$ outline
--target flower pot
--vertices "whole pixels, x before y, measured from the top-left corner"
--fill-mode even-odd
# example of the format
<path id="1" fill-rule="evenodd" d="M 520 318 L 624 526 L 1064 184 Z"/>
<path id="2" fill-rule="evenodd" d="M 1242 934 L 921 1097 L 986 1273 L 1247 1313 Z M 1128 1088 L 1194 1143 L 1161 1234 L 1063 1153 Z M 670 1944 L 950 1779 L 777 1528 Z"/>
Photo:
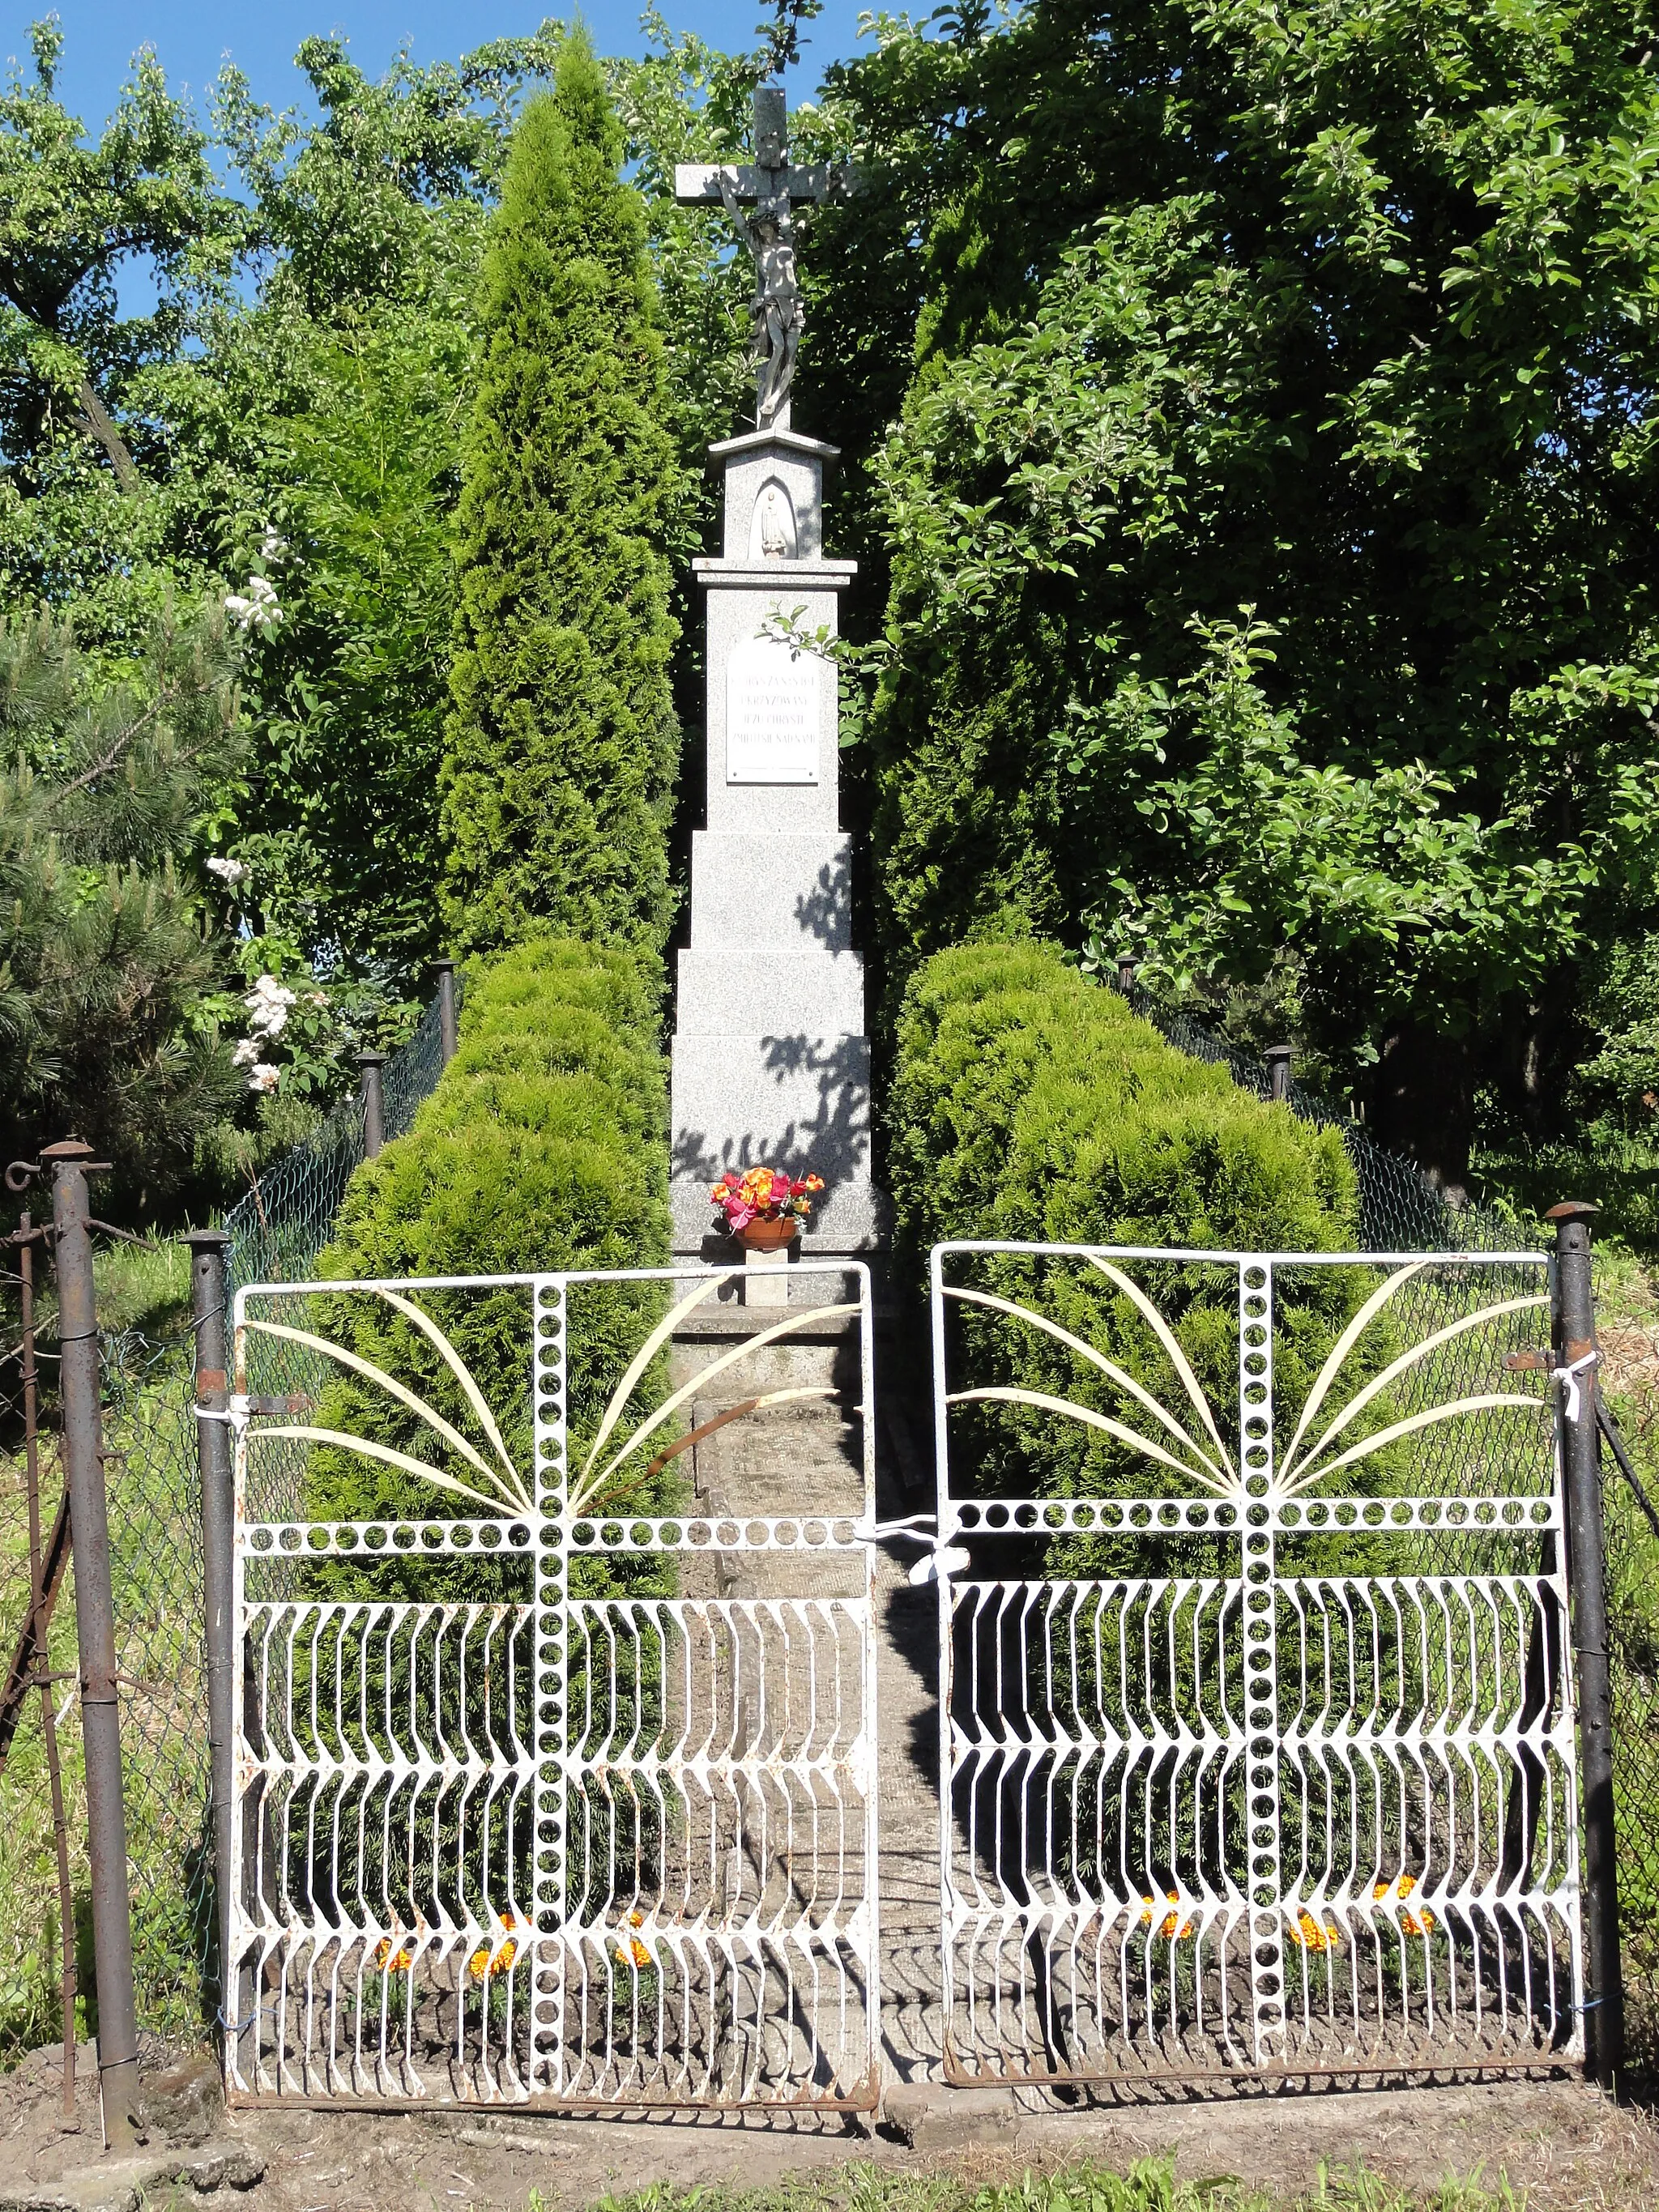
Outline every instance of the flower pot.
<path id="1" fill-rule="evenodd" d="M 738 1240 L 746 1249 L 763 1251 L 778 1250 L 793 1241 L 799 1231 L 799 1222 L 790 1216 L 775 1219 L 755 1218 L 736 1232 Z"/>

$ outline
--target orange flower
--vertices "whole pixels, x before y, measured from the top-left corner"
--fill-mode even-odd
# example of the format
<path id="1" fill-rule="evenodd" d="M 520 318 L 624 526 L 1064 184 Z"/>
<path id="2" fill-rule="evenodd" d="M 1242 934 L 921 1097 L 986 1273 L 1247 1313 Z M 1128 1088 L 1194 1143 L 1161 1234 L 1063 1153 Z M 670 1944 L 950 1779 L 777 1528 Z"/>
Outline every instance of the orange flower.
<path id="1" fill-rule="evenodd" d="M 1189 1917 L 1182 1921 L 1178 1911 L 1167 1912 L 1156 1931 L 1159 1938 L 1168 1941 L 1185 1940 L 1193 1934 L 1195 1923 Z M 1152 1897 L 1144 1895 L 1140 1923 L 1148 1926 L 1152 1922 L 1155 1902 Z M 1166 1902 L 1179 1908 L 1181 1901 L 1179 1892 L 1170 1888 L 1166 1893 Z"/>
<path id="2" fill-rule="evenodd" d="M 509 1971 L 515 1960 L 518 1948 L 516 1940 L 510 1936 L 494 1952 L 487 1946 L 482 1947 L 471 1954 L 468 1961 L 468 1973 L 476 1981 L 481 1982 L 487 1977 L 493 1978 Z M 522 1925 L 515 1916 L 509 1912 L 501 1915 L 501 1924 L 505 1930 L 515 1930 Z"/>
<path id="3" fill-rule="evenodd" d="M 1322 1924 L 1305 1907 L 1298 1911 L 1296 1923 L 1288 1929 L 1291 1940 L 1301 1947 L 1316 1953 L 1339 1948 L 1340 1942 L 1340 1930 L 1333 1922 Z"/>
<path id="4" fill-rule="evenodd" d="M 413 1953 L 410 1945 L 399 1945 L 395 1950 L 390 1938 L 382 1938 L 374 1954 L 374 1965 L 391 1973 L 402 1973 L 408 1971 L 412 1963 Z"/>
<path id="5" fill-rule="evenodd" d="M 616 1955 L 619 1964 L 637 1969 L 649 1967 L 654 1963 L 652 1953 L 636 1936 L 629 1936 L 625 1942 L 619 1942 Z M 636 1929 L 643 1925 L 643 1915 L 636 1911 L 629 1915 L 629 1926 Z"/>
<path id="6" fill-rule="evenodd" d="M 1382 1880 L 1374 1884 L 1372 1894 L 1375 1901 L 1382 1902 L 1393 1898 L 1402 1901 L 1411 1896 L 1417 1887 L 1416 1878 L 1409 1874 L 1402 1874 L 1395 1885 Z M 1419 1913 L 1407 1910 L 1399 1916 L 1401 1929 L 1408 1936 L 1421 1936 L 1431 1932 L 1437 1924 L 1436 1917 L 1425 1906 Z"/>

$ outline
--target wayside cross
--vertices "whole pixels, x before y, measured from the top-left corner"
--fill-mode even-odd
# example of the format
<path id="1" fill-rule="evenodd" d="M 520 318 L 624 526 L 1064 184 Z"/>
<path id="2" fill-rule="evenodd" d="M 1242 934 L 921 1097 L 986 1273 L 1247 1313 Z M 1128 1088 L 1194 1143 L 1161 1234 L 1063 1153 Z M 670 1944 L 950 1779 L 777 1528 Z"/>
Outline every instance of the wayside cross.
<path id="1" fill-rule="evenodd" d="M 789 427 L 791 389 L 805 308 L 796 272 L 793 204 L 848 197 L 856 187 L 856 173 L 848 164 L 793 164 L 789 161 L 785 96 L 781 87 L 758 87 L 753 94 L 753 161 L 734 165 L 678 165 L 675 171 L 676 198 L 681 204 L 722 204 L 756 264 L 750 359 L 756 373 L 757 425 L 763 428 Z M 752 221 L 744 217 L 745 204 L 756 210 Z"/>

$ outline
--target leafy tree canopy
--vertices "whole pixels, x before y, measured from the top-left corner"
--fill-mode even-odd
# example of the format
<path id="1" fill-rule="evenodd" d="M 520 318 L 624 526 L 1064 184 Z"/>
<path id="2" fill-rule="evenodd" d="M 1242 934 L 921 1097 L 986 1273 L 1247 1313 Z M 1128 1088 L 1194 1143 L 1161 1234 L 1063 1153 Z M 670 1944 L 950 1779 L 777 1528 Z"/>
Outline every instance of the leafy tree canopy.
<path id="1" fill-rule="evenodd" d="M 886 954 L 896 970 L 960 934 L 1034 927 L 1085 944 L 1133 941 L 1167 987 L 1271 987 L 1341 1079 L 1366 1086 L 1384 1131 L 1453 1182 L 1463 1179 L 1479 1091 L 1534 1116 L 1577 1044 L 1571 1010 L 1586 969 L 1654 912 L 1659 641 L 1654 624 L 1656 298 L 1659 292 L 1659 120 L 1645 7 L 1379 0 L 1286 12 L 1267 0 L 1042 0 L 1003 27 L 884 26 L 881 52 L 832 76 L 824 128 L 866 140 L 891 191 L 915 186 L 910 229 L 860 204 L 837 217 L 855 257 L 888 270 L 877 357 L 908 319 L 910 388 L 872 478 L 892 581 L 872 734 Z"/>

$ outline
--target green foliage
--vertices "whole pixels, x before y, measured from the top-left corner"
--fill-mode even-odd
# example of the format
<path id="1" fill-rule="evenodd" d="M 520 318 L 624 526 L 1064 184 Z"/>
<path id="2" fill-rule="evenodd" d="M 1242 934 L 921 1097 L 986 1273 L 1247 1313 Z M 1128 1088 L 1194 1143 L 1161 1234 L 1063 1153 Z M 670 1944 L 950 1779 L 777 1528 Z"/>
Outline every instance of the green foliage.
<path id="1" fill-rule="evenodd" d="M 438 947 L 438 777 L 454 587 L 447 537 L 456 495 L 469 342 L 456 271 L 447 286 L 433 282 L 415 300 L 381 304 L 372 315 L 300 334 L 295 343 L 304 399 L 270 428 L 272 461 L 290 488 L 280 504 L 287 544 L 274 574 L 286 617 L 258 654 L 261 720 L 257 805 L 235 828 L 234 853 L 251 868 L 264 915 L 308 947 L 332 944 L 404 981 Z"/>
<path id="2" fill-rule="evenodd" d="M 102 681 L 77 651 L 69 626 L 48 619 L 0 623 L 0 1148 L 9 1159 L 74 1131 L 118 1170 L 112 1200 L 145 1215 L 189 1181 L 200 1146 L 246 1093 L 207 1007 L 227 963 L 225 945 L 214 936 L 190 860 L 205 786 L 234 774 L 240 747 L 234 689 L 238 654 L 211 610 L 186 621 L 163 615 L 146 639 L 144 658 L 118 682 Z"/>
<path id="3" fill-rule="evenodd" d="M 1085 978 L 1053 948 L 1031 942 L 985 942 L 938 954 L 918 972 L 903 1000 L 890 1120 L 893 1189 L 900 1240 L 912 1255 L 944 1238 L 965 1236 L 1265 1250 L 1348 1249 L 1354 1199 L 1352 1173 L 1337 1132 L 1314 1128 L 1240 1091 L 1223 1067 L 1196 1063 L 1175 1049 L 1117 996 Z"/>
<path id="4" fill-rule="evenodd" d="M 896 974 L 963 934 L 1015 926 L 1110 950 L 1127 933 L 1171 992 L 1204 981 L 1249 988 L 1292 955 L 1304 1025 L 1346 1085 L 1368 1088 L 1384 1135 L 1458 1182 L 1481 1089 L 1544 1113 L 1579 1044 L 1571 1016 L 1581 963 L 1652 924 L 1659 664 L 1647 555 L 1659 518 L 1654 442 L 1656 103 L 1644 6 L 1476 7 L 1393 0 L 1289 17 L 1250 0 L 1047 0 L 994 30 L 975 11 L 942 33 L 890 24 L 879 52 L 831 79 L 823 128 L 871 138 L 878 190 L 914 185 L 903 239 L 857 204 L 824 233 L 889 289 L 817 342 L 854 353 L 866 419 L 882 420 L 865 332 L 913 331 L 916 372 L 878 476 L 892 565 L 883 681 L 871 727 L 883 945 Z"/>
<path id="5" fill-rule="evenodd" d="M 699 539 L 714 522 L 719 489 L 704 467 L 707 446 L 732 434 L 747 406 L 752 411 L 752 377 L 747 363 L 751 270 L 744 255 L 732 253 L 730 226 L 721 209 L 679 206 L 673 198 L 676 164 L 746 159 L 751 92 L 763 73 L 763 52 L 727 56 L 690 32 L 672 33 L 656 5 L 648 3 L 641 18 L 653 48 L 641 57 L 609 58 L 605 64 L 635 183 L 645 201 L 651 258 L 662 306 L 665 360 L 672 397 L 669 417 L 682 461 L 699 487 Z"/>
<path id="6" fill-rule="evenodd" d="M 281 613 L 259 626 L 248 661 L 246 783 L 220 791 L 216 843 L 253 870 L 240 919 L 386 1000 L 407 993 L 437 940 L 437 773 L 454 604 L 447 537 L 459 486 L 478 249 L 523 86 L 551 66 L 553 34 L 492 42 L 457 62 L 419 69 L 403 57 L 378 81 L 356 67 L 339 39 L 307 39 L 295 56 L 316 117 L 271 113 L 228 65 L 212 90 L 212 140 L 147 53 L 103 138 L 90 147 L 52 88 L 58 33 L 36 32 L 37 70 L 0 96 L 0 606 L 70 605 L 88 649 L 135 650 L 165 601 L 266 577 Z M 125 253 L 161 295 L 154 313 L 122 313 L 112 275 Z M 222 152 L 234 198 L 214 180 L 213 141 Z M 103 415 L 89 416 L 81 370 Z"/>
<path id="7" fill-rule="evenodd" d="M 663 545 L 687 492 L 665 426 L 666 380 L 639 194 L 617 177 L 623 140 L 585 35 L 575 34 L 562 49 L 554 94 L 531 105 L 517 131 L 484 264 L 477 404 L 465 453 L 457 542 L 459 593 L 442 819 L 452 845 L 446 904 L 453 937 L 474 948 L 511 940 L 539 926 L 659 951 L 671 917 L 665 833 L 678 747 L 666 671 L 674 641 Z"/>
<path id="8" fill-rule="evenodd" d="M 750 2191 L 701 2185 L 689 2191 L 657 2182 L 639 2191 L 603 2198 L 596 2212 L 1519 2212 L 1521 2202 L 1501 2174 L 1486 2188 L 1479 2171 L 1468 2181 L 1449 2177 L 1423 2194 L 1395 2187 L 1360 2165 L 1319 2168 L 1316 2183 L 1306 2191 L 1260 2188 L 1226 2174 L 1194 2179 L 1176 2176 L 1172 2158 L 1139 2160 L 1124 2172 L 1085 2160 L 1047 2172 L 1028 2167 L 1018 2178 L 978 2185 L 957 2172 L 853 2163 L 797 2175 Z M 541 2199 L 532 2191 L 530 2212 L 541 2212 Z"/>
<path id="9" fill-rule="evenodd" d="M 175 385 L 199 380 L 191 349 L 230 299 L 228 282 L 237 254 L 250 242 L 249 210 L 223 192 L 215 177 L 207 140 L 187 106 L 170 94 L 154 54 L 141 52 L 115 113 L 94 143 L 54 94 L 63 34 L 53 18 L 33 27 L 33 77 L 15 70 L 0 93 L 0 605 L 79 599 L 82 635 L 135 643 L 172 585 L 191 594 L 204 585 L 211 562 L 179 537 Z M 123 314 L 117 276 L 130 261 L 140 260 L 157 288 L 153 308 Z M 183 505 L 197 504 L 220 477 L 216 454 L 198 445 Z"/>
<path id="10" fill-rule="evenodd" d="M 252 789 L 228 842 L 253 870 L 253 890 L 265 922 L 319 958 L 407 997 L 440 939 L 438 792 L 455 589 L 450 548 L 468 403 L 478 255 L 523 88 L 550 70 L 557 45 L 551 33 L 489 43 L 456 62 L 418 67 L 401 55 L 378 81 L 356 67 L 339 38 L 306 39 L 295 55 L 320 117 L 271 116 L 234 70 L 221 74 L 216 125 L 271 255 L 253 313 L 226 320 L 214 336 L 212 373 L 246 425 L 240 481 L 222 528 L 228 559 L 258 566 L 252 547 L 272 524 L 284 545 L 271 570 L 285 618 L 264 634 L 255 659 L 257 748 Z"/>
<path id="11" fill-rule="evenodd" d="M 1352 1249 L 1355 1194 L 1352 1173 L 1337 1132 L 1310 1127 L 1238 1089 L 1223 1069 L 1188 1060 L 1117 999 L 1038 943 L 983 943 L 936 954 L 914 976 L 899 1016 L 897 1065 L 889 1112 L 891 1182 L 901 1262 L 919 1278 L 929 1245 L 954 1237 L 1218 1249 L 1322 1251 Z M 1161 1489 L 1158 1470 L 1093 1431 L 1029 1408 L 963 1409 L 963 1446 L 989 1486 L 1017 1494 L 1076 1494 L 1130 1480 L 1143 1495 Z M 1225 1411 L 1237 1389 L 1237 1278 L 1234 1269 L 1169 1267 L 1142 1271 L 1212 1403 Z M 988 1262 L 979 1281 L 1002 1297 L 1037 1307 L 1088 1342 L 1140 1341 L 1146 1332 L 1128 1302 L 1103 1278 L 1012 1255 Z M 1094 1383 L 1063 1347 L 1010 1316 L 965 1308 L 954 1319 L 977 1383 L 1015 1383 L 1091 1403 Z M 1275 1372 L 1286 1404 L 1297 1403 L 1330 1340 L 1330 1322 L 1354 1292 L 1333 1270 L 1280 1298 Z M 1184 1402 L 1172 1366 L 1147 1339 L 1146 1385 L 1167 1405 Z"/>
<path id="12" fill-rule="evenodd" d="M 271 291 L 317 322 L 326 322 L 349 304 L 398 298 L 428 258 L 432 221 L 495 196 L 524 85 L 550 72 L 558 50 L 556 27 L 550 23 L 535 35 L 489 41 L 455 62 L 417 66 L 403 52 L 378 82 L 357 68 L 339 35 L 305 38 L 294 57 L 320 116 L 314 125 L 291 110 L 279 117 L 251 98 L 245 76 L 232 66 L 221 72 L 216 100 L 217 132 L 258 210 L 260 240 L 280 257 Z"/>
<path id="13" fill-rule="evenodd" d="M 666 1086 L 653 985 L 633 956 L 543 937 L 474 963 L 468 975 L 460 1048 L 405 1135 L 353 1175 L 335 1242 L 318 1262 L 320 1279 L 504 1273 L 666 1265 L 668 1257 Z M 529 1303 L 524 1291 L 431 1295 L 428 1301 L 495 1411 L 515 1464 L 527 1480 L 530 1467 Z M 659 1290 L 635 1285 L 576 1294 L 571 1317 L 568 1421 L 576 1447 L 592 1434 L 611 1389 L 662 1306 Z M 330 1334 L 414 1387 L 465 1430 L 471 1419 L 450 1375 L 425 1338 L 376 1300 L 329 1299 Z M 412 1476 L 352 1455 L 319 1451 L 307 1483 L 309 1510 L 337 1517 L 441 1516 L 457 1509 Z M 424 1433 L 369 1387 L 352 1381 L 332 1390 L 325 1423 L 407 1448 Z M 636 1404 L 648 1405 L 662 1378 L 647 1376 Z"/>

